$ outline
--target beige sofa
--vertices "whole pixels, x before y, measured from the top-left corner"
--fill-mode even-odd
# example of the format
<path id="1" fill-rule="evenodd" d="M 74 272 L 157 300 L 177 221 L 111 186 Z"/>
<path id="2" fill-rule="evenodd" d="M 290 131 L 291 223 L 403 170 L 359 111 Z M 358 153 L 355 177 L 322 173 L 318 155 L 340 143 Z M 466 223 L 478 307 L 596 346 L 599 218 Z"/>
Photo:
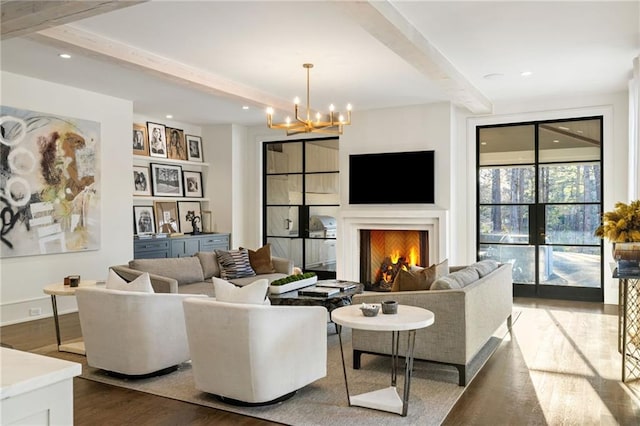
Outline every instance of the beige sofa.
<path id="1" fill-rule="evenodd" d="M 512 264 L 502 264 L 486 275 L 458 289 L 409 291 L 386 293 L 365 292 L 354 296 L 353 303 L 379 303 L 385 300 L 395 300 L 400 304 L 418 306 L 432 311 L 436 317 L 433 325 L 417 331 L 416 336 L 414 354 L 415 359 L 430 361 L 453 365 L 459 370 L 459 386 L 465 386 L 468 381 L 468 366 L 482 348 L 496 331 L 505 321 L 510 330 L 513 303 L 512 278 Z M 360 368 L 362 354 L 391 354 L 391 338 L 386 333 L 358 330 L 352 330 L 353 354 L 353 368 Z M 406 333 L 400 339 L 400 353 L 406 353 Z M 462 267 L 451 267 L 452 273 Z"/>
<path id="2" fill-rule="evenodd" d="M 143 273 L 148 272 L 155 292 L 162 293 L 180 293 L 205 294 L 214 298 L 214 291 L 211 276 L 220 277 L 220 269 L 214 252 L 199 252 L 191 257 L 152 259 L 133 259 L 126 265 L 115 265 L 110 268 L 126 281 L 132 281 Z M 293 274 L 294 265 L 292 260 L 272 256 L 272 262 L 276 273 L 260 274 L 249 277 L 230 279 L 229 281 L 239 286 L 250 284 L 258 279 L 265 278 L 271 281 Z"/>

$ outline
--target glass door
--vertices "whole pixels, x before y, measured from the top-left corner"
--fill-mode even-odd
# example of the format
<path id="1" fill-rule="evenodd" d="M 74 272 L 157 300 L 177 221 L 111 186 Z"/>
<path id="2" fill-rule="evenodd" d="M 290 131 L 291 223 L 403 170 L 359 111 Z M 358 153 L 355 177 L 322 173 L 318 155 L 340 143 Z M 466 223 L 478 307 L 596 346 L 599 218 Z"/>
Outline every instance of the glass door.
<path id="1" fill-rule="evenodd" d="M 263 227 L 264 242 L 271 243 L 272 255 L 293 259 L 295 265 L 307 272 L 315 272 L 322 279 L 336 278 L 336 220 L 339 204 L 338 138 L 325 138 L 320 139 L 264 143 L 263 151 L 264 167 L 263 192 L 264 196 Z"/>
<path id="2" fill-rule="evenodd" d="M 478 127 L 477 132 L 478 198 L 478 257 L 513 263 L 514 295 L 535 297 L 580 300 L 603 301 L 602 241 L 593 234 L 599 224 L 602 206 L 601 164 L 602 144 L 602 117 Z"/>

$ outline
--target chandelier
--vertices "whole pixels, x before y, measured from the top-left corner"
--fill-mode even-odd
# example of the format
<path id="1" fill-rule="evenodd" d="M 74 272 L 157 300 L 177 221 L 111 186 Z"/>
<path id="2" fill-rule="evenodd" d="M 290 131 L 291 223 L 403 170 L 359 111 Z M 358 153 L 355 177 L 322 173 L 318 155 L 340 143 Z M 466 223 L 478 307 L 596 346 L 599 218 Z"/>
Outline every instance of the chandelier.
<path id="1" fill-rule="evenodd" d="M 285 129 L 287 135 L 293 135 L 303 133 L 342 134 L 344 125 L 351 125 L 351 104 L 346 105 L 347 115 L 346 119 L 342 114 L 335 112 L 335 108 L 333 104 L 330 105 L 328 115 L 324 115 L 319 112 L 316 113 L 313 120 L 309 100 L 309 73 L 314 64 L 302 64 L 307 71 L 307 92 L 306 117 L 300 117 L 299 112 L 299 98 L 294 98 L 295 121 L 292 121 L 290 117 L 286 117 L 285 122 L 273 124 L 273 115 L 274 111 L 272 107 L 267 108 L 267 127 L 273 129 Z"/>

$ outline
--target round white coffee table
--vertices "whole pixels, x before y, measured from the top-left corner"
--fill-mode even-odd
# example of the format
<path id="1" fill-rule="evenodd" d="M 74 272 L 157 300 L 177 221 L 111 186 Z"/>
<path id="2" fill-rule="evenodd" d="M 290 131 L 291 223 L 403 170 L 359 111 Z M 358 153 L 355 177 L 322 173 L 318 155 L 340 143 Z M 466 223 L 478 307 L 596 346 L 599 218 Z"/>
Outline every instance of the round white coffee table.
<path id="1" fill-rule="evenodd" d="M 83 341 L 62 344 L 61 340 L 57 304 L 56 296 L 74 296 L 77 288 L 66 285 L 62 282 L 51 284 L 43 288 L 43 293 L 51 295 L 53 314 L 55 326 L 58 351 L 74 353 L 82 355 L 85 355 L 86 353 Z M 104 281 L 100 282 L 93 280 L 81 280 L 78 286 L 87 287 L 92 287 L 100 284 L 104 285 Z"/>
<path id="2" fill-rule="evenodd" d="M 380 313 L 374 317 L 365 317 L 360 309 L 360 305 L 353 305 L 335 309 L 331 313 L 331 319 L 338 327 L 338 331 L 346 390 L 349 406 L 358 406 L 396 413 L 403 416 L 407 415 L 411 376 L 413 367 L 413 354 L 416 330 L 432 325 L 435 319 L 433 312 L 422 308 L 404 305 L 398 305 L 398 314 L 384 314 Z M 358 395 L 350 396 L 348 385 L 341 334 L 341 326 L 364 330 L 377 331 L 392 331 L 392 351 L 391 386 L 386 388 Z M 399 397 L 396 386 L 398 360 L 399 336 L 400 331 L 408 331 L 408 343 L 405 361 L 405 374 L 403 398 Z"/>

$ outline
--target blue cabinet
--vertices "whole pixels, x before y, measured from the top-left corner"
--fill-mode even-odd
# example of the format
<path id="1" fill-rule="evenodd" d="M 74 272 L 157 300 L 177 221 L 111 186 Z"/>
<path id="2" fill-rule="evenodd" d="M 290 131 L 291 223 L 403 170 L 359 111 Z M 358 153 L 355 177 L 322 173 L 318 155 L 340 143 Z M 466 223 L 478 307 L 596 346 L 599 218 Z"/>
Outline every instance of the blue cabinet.
<path id="1" fill-rule="evenodd" d="M 141 239 L 134 237 L 134 259 L 180 257 L 191 256 L 199 251 L 212 251 L 217 249 L 224 250 L 229 250 L 230 244 L 230 234 L 216 233 L 210 234 L 188 235 L 177 237 L 170 237 L 159 239 Z"/>

